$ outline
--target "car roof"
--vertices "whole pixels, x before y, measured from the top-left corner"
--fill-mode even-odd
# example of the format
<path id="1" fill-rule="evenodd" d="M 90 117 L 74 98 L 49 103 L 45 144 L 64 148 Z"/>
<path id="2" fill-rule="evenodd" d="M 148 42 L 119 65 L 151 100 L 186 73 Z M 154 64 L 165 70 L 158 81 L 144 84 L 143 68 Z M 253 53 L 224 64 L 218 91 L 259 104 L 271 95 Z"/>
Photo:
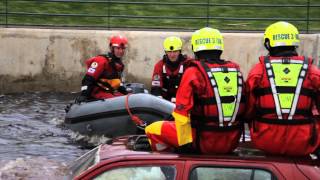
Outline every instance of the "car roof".
<path id="1" fill-rule="evenodd" d="M 263 152 L 252 147 L 251 142 L 240 143 L 238 148 L 231 154 L 218 154 L 212 155 L 190 154 L 182 154 L 162 152 L 141 151 L 133 150 L 134 145 L 138 139 L 146 136 L 133 135 L 135 136 L 125 136 L 116 138 L 106 144 L 100 145 L 99 152 L 99 161 L 107 160 L 112 158 L 123 159 L 123 158 L 130 159 L 145 159 L 143 160 L 151 159 L 155 160 L 156 159 L 186 160 L 208 161 L 220 159 L 225 161 L 230 160 L 235 160 L 244 161 L 248 162 L 248 160 L 269 162 L 275 163 L 273 162 L 290 163 L 297 162 L 300 164 L 314 164 L 315 159 L 309 156 L 303 157 L 294 157 L 278 156 L 268 155 Z"/>

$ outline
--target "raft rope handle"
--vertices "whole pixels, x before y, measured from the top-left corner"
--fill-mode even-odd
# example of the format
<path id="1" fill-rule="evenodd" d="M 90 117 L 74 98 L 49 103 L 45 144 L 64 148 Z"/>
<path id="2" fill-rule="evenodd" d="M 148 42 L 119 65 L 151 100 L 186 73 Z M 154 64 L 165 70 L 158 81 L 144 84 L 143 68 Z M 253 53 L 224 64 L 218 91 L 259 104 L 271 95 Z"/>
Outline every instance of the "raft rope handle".
<path id="1" fill-rule="evenodd" d="M 130 94 L 129 94 L 127 95 L 126 96 L 126 101 L 125 103 L 126 109 L 131 119 L 138 127 L 139 128 L 143 128 L 143 130 L 145 126 L 146 128 L 147 123 L 141 119 L 137 115 L 133 115 L 131 112 L 130 108 L 129 107 L 129 98 Z"/>

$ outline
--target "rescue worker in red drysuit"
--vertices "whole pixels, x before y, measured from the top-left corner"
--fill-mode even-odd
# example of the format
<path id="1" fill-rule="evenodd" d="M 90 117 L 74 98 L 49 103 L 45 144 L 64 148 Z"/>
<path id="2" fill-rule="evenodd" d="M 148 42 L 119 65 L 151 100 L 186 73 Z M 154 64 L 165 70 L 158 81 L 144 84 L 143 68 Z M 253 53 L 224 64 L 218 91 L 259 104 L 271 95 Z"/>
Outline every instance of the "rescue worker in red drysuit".
<path id="1" fill-rule="evenodd" d="M 187 63 L 191 58 L 189 58 L 185 55 L 181 54 L 182 46 L 182 40 L 178 37 L 172 36 L 165 39 L 163 43 L 165 54 L 162 59 L 157 62 L 154 68 L 152 79 L 151 94 L 161 97 L 171 102 L 175 102 L 176 98 L 176 93 L 178 88 L 184 71 L 186 67 Z"/>
<path id="2" fill-rule="evenodd" d="M 299 45 L 299 33 L 296 27 L 289 23 L 280 21 L 273 24 L 266 28 L 264 36 L 264 44 L 269 53 L 267 56 L 261 56 L 258 63 L 251 69 L 246 83 L 248 102 L 246 119 L 250 119 L 249 124 L 252 143 L 257 148 L 271 154 L 298 156 L 308 155 L 309 153 L 313 152 L 320 142 L 320 122 L 313 117 L 312 110 L 318 98 L 319 100 L 320 82 L 320 71 L 312 63 L 312 59 L 297 54 L 296 49 Z"/>
<path id="3" fill-rule="evenodd" d="M 78 103 L 89 100 L 102 99 L 106 99 L 127 94 L 126 88 L 122 84 L 122 73 L 124 69 L 124 65 L 122 61 L 122 57 L 124 56 L 125 52 L 128 42 L 127 38 L 119 35 L 111 37 L 109 45 L 110 49 L 110 53 L 96 56 L 87 60 L 86 63 L 87 67 L 87 71 L 82 81 L 81 94 L 80 96 L 76 98 L 76 102 Z"/>
<path id="4" fill-rule="evenodd" d="M 192 44 L 192 49 L 195 54 L 196 58 L 186 70 L 183 76 L 177 93 L 176 106 L 172 115 L 175 121 L 161 121 L 155 122 L 145 128 L 145 131 L 153 151 L 174 151 L 180 153 L 201 153 L 205 154 L 222 153 L 230 153 L 237 147 L 242 130 L 242 124 L 238 116 L 243 113 L 244 109 L 243 97 L 244 89 L 242 75 L 237 64 L 231 61 L 222 60 L 220 57 L 224 48 L 223 39 L 221 34 L 218 30 L 206 27 L 199 30 L 193 33 L 191 42 Z"/>

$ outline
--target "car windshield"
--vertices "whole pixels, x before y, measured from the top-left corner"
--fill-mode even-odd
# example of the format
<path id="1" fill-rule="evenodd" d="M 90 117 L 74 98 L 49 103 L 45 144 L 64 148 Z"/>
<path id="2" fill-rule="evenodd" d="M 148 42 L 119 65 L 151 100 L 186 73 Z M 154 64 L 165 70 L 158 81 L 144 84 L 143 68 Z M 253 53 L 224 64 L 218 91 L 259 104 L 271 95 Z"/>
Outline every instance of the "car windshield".
<path id="1" fill-rule="evenodd" d="M 100 146 L 97 146 L 97 147 L 91 150 L 85 154 L 78 158 L 69 165 L 69 169 L 71 172 L 70 176 L 71 179 L 76 176 L 80 174 L 82 172 L 88 169 L 92 166 L 98 163 L 99 159 L 98 159 L 99 157 L 97 152 L 98 152 Z"/>
<path id="2" fill-rule="evenodd" d="M 106 171 L 94 178 L 94 180 L 119 180 L 117 179 L 126 180 L 142 180 L 140 179 L 147 180 L 174 180 L 176 175 L 176 168 L 173 166 L 153 166 L 149 165 L 151 166 L 136 166 L 120 167 Z"/>

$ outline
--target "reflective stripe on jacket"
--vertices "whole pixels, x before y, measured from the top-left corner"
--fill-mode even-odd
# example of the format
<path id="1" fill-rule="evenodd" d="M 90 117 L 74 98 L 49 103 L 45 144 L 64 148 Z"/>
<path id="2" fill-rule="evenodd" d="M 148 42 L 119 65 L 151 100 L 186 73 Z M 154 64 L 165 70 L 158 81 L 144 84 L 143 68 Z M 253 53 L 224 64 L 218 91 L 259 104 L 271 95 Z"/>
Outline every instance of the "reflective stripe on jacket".
<path id="1" fill-rule="evenodd" d="M 302 56 L 282 57 L 265 57 L 263 56 L 259 58 L 260 62 L 250 71 L 247 81 L 248 93 L 248 105 L 247 118 L 251 120 L 250 128 L 251 138 L 254 145 L 258 148 L 269 153 L 276 154 L 295 155 L 296 156 L 306 155 L 314 151 L 320 142 L 319 128 L 320 124 L 315 118 L 312 113 L 312 109 L 319 97 L 320 81 L 320 71 L 312 64 L 312 60 Z"/>
<path id="2" fill-rule="evenodd" d="M 177 67 L 171 67 L 165 63 L 169 60 L 165 58 L 165 57 L 157 62 L 157 63 L 154 67 L 153 76 L 152 74 L 151 94 L 158 96 L 162 96 L 163 98 L 169 100 L 171 102 L 172 98 L 176 98 L 177 89 L 178 89 L 181 79 L 186 67 L 185 68 L 185 63 L 191 60 L 191 59 L 184 55 L 180 55 L 179 60 L 180 62 Z"/>
<path id="3" fill-rule="evenodd" d="M 240 97 L 238 97 L 239 90 L 245 87 L 238 88 L 241 83 L 242 85 L 242 78 L 239 71 L 239 66 L 233 62 L 227 61 L 223 64 L 209 63 L 205 62 L 206 66 L 214 72 L 207 73 L 200 61 L 194 61 L 192 67 L 189 67 L 184 74 L 179 88 L 177 94 L 177 98 L 176 107 L 174 111 L 175 119 L 176 123 L 179 142 L 188 142 L 192 136 L 186 133 L 180 135 L 179 132 L 190 132 L 189 127 L 191 128 L 191 126 L 196 129 L 196 141 L 192 140 L 196 143 L 201 152 L 206 153 L 225 153 L 230 152 L 237 147 L 241 133 L 240 120 L 238 115 L 244 113 L 244 103 L 242 102 L 238 104 L 243 99 L 244 90 L 240 93 Z M 191 117 L 190 123 L 189 121 L 183 121 L 185 124 L 180 120 L 176 119 L 178 113 L 184 119 Z M 212 78 L 209 78 L 209 74 L 217 80 L 212 84 Z M 221 95 L 217 99 L 216 95 L 217 93 Z M 183 124 L 183 127 L 177 126 L 177 124 Z M 215 94 L 215 88 L 217 92 Z M 213 146 L 212 142 L 215 142 Z"/>

